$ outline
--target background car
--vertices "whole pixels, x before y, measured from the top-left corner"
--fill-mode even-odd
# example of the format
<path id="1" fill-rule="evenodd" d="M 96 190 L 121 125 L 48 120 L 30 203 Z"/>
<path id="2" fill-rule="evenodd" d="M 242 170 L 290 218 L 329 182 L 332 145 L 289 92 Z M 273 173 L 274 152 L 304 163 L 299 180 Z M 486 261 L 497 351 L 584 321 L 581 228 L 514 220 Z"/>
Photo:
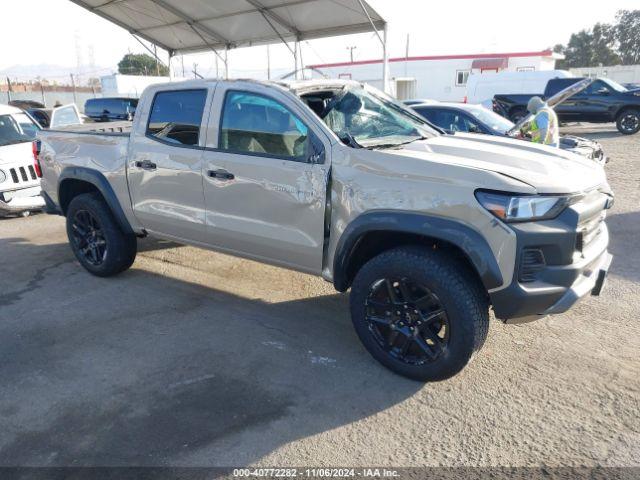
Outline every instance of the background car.
<path id="1" fill-rule="evenodd" d="M 132 120 L 138 104 L 138 99 L 132 98 L 119 98 L 98 98 L 90 99 L 85 102 L 85 114 L 96 121 L 107 122 L 109 121 Z"/>
<path id="2" fill-rule="evenodd" d="M 40 128 L 32 118 L 23 111 L 17 108 L 5 105 L 0 105 L 0 216 L 11 214 L 27 214 L 32 211 L 41 209 L 44 205 L 44 201 L 40 194 L 41 190 L 40 183 L 41 172 L 39 164 L 35 160 L 36 143 L 34 141 Z"/>
<path id="3" fill-rule="evenodd" d="M 434 125 L 450 133 L 461 132 L 503 136 L 511 136 L 507 134 L 514 126 L 513 122 L 480 105 L 452 103 L 438 103 L 434 104 L 423 104 L 413 105 L 411 108 Z M 607 161 L 601 145 L 597 142 L 584 138 L 572 136 L 562 136 L 560 140 L 560 148 L 579 154 L 603 164 Z"/>

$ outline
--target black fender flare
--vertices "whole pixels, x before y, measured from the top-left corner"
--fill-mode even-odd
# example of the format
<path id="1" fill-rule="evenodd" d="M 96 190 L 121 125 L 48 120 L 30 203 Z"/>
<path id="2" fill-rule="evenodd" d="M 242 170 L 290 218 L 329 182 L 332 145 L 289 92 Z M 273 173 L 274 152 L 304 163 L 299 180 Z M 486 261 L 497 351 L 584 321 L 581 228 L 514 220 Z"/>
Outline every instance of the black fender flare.
<path id="1" fill-rule="evenodd" d="M 459 221 L 420 213 L 390 210 L 378 210 L 360 215 L 347 226 L 339 240 L 333 262 L 333 280 L 335 288 L 339 291 L 346 291 L 350 285 L 348 274 L 349 262 L 358 245 L 359 241 L 367 234 L 373 232 L 389 232 L 408 233 L 445 241 L 458 247 L 466 256 L 475 269 L 487 290 L 499 287 L 503 284 L 503 278 L 494 254 L 484 237 L 477 231 Z"/>
<path id="2" fill-rule="evenodd" d="M 59 177 L 58 184 L 58 200 L 61 204 L 61 191 L 65 180 L 79 180 L 93 185 L 102 195 L 120 227 L 125 234 L 135 234 L 109 182 L 102 173 L 94 169 L 74 166 L 75 167 L 67 167 L 63 169 Z M 66 216 L 66 209 L 60 204 L 60 211 Z"/>

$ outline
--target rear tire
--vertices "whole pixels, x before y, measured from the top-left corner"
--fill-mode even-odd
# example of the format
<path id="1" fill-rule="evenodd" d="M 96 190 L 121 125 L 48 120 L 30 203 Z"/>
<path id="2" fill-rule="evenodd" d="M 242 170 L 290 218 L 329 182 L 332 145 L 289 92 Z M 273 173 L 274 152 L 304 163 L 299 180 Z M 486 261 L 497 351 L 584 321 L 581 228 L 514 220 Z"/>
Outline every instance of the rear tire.
<path id="1" fill-rule="evenodd" d="M 112 276 L 127 270 L 134 262 L 137 251 L 137 240 L 135 235 L 123 233 L 113 216 L 112 212 L 98 193 L 88 193 L 79 195 L 72 199 L 68 207 L 66 217 L 67 234 L 73 253 L 84 268 L 94 275 L 102 277 Z"/>
<path id="2" fill-rule="evenodd" d="M 483 288 L 464 264 L 444 252 L 417 247 L 404 247 L 382 253 L 365 264 L 356 275 L 351 290 L 350 301 L 352 320 L 357 333 L 365 347 L 374 358 L 393 372 L 418 381 L 437 381 L 450 378 L 462 370 L 484 343 L 488 332 L 488 300 Z"/>
<path id="3" fill-rule="evenodd" d="M 640 110 L 634 109 L 629 109 L 624 111 L 619 114 L 616 120 L 616 125 L 619 132 L 625 135 L 630 135 L 638 133 L 640 130 Z"/>

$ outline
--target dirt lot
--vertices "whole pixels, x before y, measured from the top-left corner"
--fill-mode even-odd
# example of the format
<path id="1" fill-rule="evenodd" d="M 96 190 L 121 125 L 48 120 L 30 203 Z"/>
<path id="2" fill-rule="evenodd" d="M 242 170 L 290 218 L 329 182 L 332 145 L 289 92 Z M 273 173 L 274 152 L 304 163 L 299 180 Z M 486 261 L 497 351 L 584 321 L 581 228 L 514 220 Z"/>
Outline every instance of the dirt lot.
<path id="1" fill-rule="evenodd" d="M 522 326 L 505 326 L 494 320 L 486 346 L 462 374 L 447 382 L 423 385 L 393 375 L 372 360 L 356 338 L 347 311 L 347 299 L 316 278 L 196 249 L 145 240 L 133 269 L 117 278 L 95 279 L 80 268 L 67 245 L 63 218 L 42 215 L 0 220 L 0 465 L 135 465 L 224 466 L 249 464 L 313 466 L 530 465 L 640 465 L 640 141 L 640 136 L 622 137 L 611 126 L 594 128 L 572 127 L 567 130 L 599 139 L 613 159 L 607 168 L 618 199 L 609 219 L 614 260 L 607 288 L 601 298 L 590 298 L 566 314 Z"/>

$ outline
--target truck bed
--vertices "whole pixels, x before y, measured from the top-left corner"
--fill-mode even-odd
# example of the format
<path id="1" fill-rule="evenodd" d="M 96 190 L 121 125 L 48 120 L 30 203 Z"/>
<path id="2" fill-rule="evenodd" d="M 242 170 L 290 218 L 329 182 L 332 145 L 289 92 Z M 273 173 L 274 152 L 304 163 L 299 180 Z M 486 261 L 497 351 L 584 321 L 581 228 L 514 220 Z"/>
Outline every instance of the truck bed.
<path id="1" fill-rule="evenodd" d="M 72 125 L 64 127 L 59 127 L 51 131 L 53 131 L 72 133 L 100 134 L 119 135 L 129 135 L 132 129 L 132 122 L 128 121 L 120 121 L 118 122 L 91 122 L 80 125 Z"/>

